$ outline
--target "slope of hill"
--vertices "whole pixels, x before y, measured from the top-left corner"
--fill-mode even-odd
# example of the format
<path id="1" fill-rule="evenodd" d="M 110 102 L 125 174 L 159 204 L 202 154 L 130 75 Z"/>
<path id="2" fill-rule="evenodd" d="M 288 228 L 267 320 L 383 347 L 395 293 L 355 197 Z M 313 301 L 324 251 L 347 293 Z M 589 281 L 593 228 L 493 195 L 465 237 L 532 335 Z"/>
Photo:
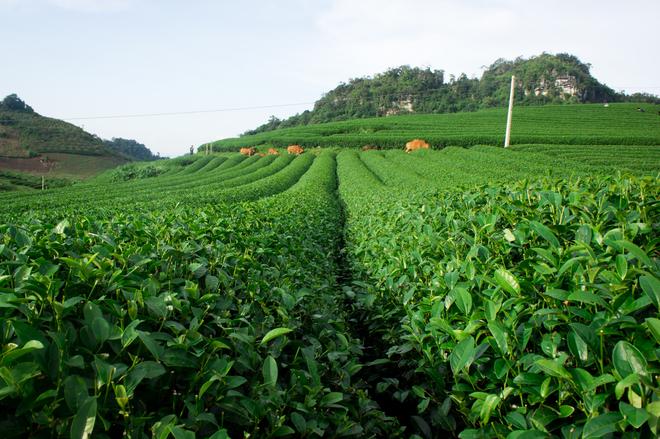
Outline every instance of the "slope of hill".
<path id="1" fill-rule="evenodd" d="M 306 111 L 284 120 L 273 117 L 266 123 L 244 134 L 249 135 L 280 128 L 360 118 L 419 113 L 447 113 L 503 106 L 507 104 L 512 73 L 516 76 L 516 104 L 535 105 L 555 103 L 599 103 L 631 100 L 660 103 L 660 98 L 646 94 L 627 96 L 616 92 L 600 82 L 590 74 L 590 65 L 569 54 L 543 54 L 528 59 L 518 58 L 513 61 L 499 59 L 487 68 L 480 79 L 468 77 L 464 74 L 447 79 L 444 71 L 405 66 L 390 69 L 374 76 L 352 79 L 330 91 L 316 102 L 312 111 Z"/>
<path id="2" fill-rule="evenodd" d="M 39 115 L 16 95 L 9 95 L 0 102 L 0 190 L 11 190 L 41 187 L 41 176 L 46 177 L 46 187 L 55 187 L 63 185 L 70 181 L 88 178 L 106 170 L 134 160 L 151 160 L 158 159 L 145 146 L 133 140 L 115 138 L 111 141 L 105 141 L 72 124 L 60 120 Z"/>
<path id="3" fill-rule="evenodd" d="M 503 143 L 506 118 L 506 108 L 496 108 L 469 112 L 445 114 L 403 115 L 384 118 L 369 118 L 280 129 L 237 138 L 224 139 L 212 143 L 214 150 L 235 150 L 239 147 L 257 145 L 262 147 L 298 144 L 306 147 L 329 146 L 362 147 L 367 144 L 372 144 L 385 148 L 402 148 L 406 142 L 414 138 L 424 138 L 436 149 L 447 145 L 466 146 L 481 144 L 499 145 Z M 606 106 L 599 104 L 524 106 L 514 108 L 512 135 L 512 144 L 558 144 L 591 145 L 605 144 L 614 145 L 660 145 L 660 106 L 653 104 L 618 103 Z"/>
<path id="4" fill-rule="evenodd" d="M 105 155 L 117 155 L 104 146 L 101 139 L 88 133 L 76 126 L 60 120 L 42 116 L 33 111 L 19 111 L 0 106 L 0 156 L 9 157 L 34 157 L 40 154 L 49 153 L 62 153 L 100 156 Z"/>

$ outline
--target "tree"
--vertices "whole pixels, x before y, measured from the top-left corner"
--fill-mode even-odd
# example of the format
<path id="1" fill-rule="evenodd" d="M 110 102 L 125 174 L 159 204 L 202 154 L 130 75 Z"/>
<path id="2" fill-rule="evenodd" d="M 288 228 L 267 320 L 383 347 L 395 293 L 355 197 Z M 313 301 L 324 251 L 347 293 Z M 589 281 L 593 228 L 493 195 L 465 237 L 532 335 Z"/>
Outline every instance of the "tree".
<path id="1" fill-rule="evenodd" d="M 15 94 L 11 94 L 6 96 L 0 104 L 0 109 L 12 111 L 28 112 L 32 113 L 35 111 L 29 106 Z"/>

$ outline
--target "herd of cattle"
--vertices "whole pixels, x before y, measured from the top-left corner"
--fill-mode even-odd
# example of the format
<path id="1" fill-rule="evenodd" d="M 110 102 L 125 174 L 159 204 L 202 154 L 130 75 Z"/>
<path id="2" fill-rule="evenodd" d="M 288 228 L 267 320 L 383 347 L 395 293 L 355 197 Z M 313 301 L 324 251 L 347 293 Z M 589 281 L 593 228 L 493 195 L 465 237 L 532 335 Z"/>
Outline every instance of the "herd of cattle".
<path id="1" fill-rule="evenodd" d="M 267 153 L 257 153 L 256 147 L 244 147 L 240 149 L 240 154 L 248 156 L 252 156 L 256 154 L 260 156 L 273 155 L 279 155 L 279 151 L 274 148 L 269 148 Z M 415 139 L 406 143 L 405 150 L 408 153 L 420 149 L 429 149 L 430 145 L 425 141 L 421 139 Z M 299 145 L 291 145 L 287 147 L 287 154 L 301 155 L 305 150 Z M 366 145 L 362 147 L 362 151 L 373 150 L 377 150 L 382 149 L 378 146 L 374 145 Z"/>

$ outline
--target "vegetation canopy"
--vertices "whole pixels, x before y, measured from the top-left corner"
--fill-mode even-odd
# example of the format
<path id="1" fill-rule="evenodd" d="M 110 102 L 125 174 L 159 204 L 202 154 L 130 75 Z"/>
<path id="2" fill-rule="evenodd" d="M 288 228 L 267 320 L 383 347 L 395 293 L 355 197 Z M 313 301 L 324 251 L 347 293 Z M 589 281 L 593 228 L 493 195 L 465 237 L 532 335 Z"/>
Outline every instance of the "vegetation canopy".
<path id="1" fill-rule="evenodd" d="M 592 437 L 629 435 L 658 436 L 660 351 L 660 270 L 657 235 L 660 161 L 657 146 L 520 145 L 507 150 L 484 146 L 410 152 L 335 148 L 277 155 L 205 154 L 124 166 L 77 186 L 38 192 L 0 194 L 0 426 L 5 437 L 137 438 L 320 437 Z"/>

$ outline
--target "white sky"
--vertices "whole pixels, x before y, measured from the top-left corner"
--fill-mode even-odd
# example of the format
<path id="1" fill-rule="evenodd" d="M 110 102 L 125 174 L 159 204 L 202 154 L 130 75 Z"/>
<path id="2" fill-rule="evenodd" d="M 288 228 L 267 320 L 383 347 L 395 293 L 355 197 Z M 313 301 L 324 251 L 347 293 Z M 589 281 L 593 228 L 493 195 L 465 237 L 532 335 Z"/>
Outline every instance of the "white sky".
<path id="1" fill-rule="evenodd" d="M 616 90 L 660 93 L 660 0 L 597 1 L 449 0 L 281 0 L 277 1 L 147 0 L 0 0 L 0 98 L 15 92 L 40 114 L 60 118 L 194 111 L 312 102 L 348 78 L 371 75 L 402 64 L 440 69 L 449 74 L 480 76 L 483 68 L 499 58 L 529 57 L 544 52 L 567 52 L 592 65 L 592 75 Z M 271 114 L 283 118 L 312 107 L 312 104 L 274 108 L 153 117 L 70 120 L 103 138 L 120 137 L 133 138 L 166 156 L 185 154 L 190 145 L 237 135 L 266 121 Z"/>

